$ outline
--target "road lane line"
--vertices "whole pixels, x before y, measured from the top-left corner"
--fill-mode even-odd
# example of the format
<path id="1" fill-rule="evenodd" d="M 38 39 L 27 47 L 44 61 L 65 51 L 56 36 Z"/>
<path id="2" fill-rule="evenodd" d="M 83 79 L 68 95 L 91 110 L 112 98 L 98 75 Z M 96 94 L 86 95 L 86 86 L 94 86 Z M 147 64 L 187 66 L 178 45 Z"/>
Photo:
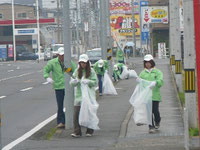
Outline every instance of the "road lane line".
<path id="1" fill-rule="evenodd" d="M 0 96 L 0 99 L 2 99 L 6 97 L 7 96 Z"/>
<path id="2" fill-rule="evenodd" d="M 9 70 L 6 72 L 13 72 L 15 70 Z"/>
<path id="3" fill-rule="evenodd" d="M 27 91 L 33 89 L 33 87 L 30 87 L 20 90 L 22 92 Z"/>
<path id="4" fill-rule="evenodd" d="M 47 124 L 56 118 L 57 114 L 57 113 L 55 114 L 39 124 L 32 129 L 31 130 L 20 137 L 7 145 L 6 146 L 1 149 L 3 150 L 9 150 L 13 148 L 15 146 L 28 138 L 38 131 L 42 128 Z"/>
<path id="5" fill-rule="evenodd" d="M 3 81 L 11 79 L 16 78 L 22 77 L 28 75 L 35 73 L 33 72 L 31 73 L 27 73 L 16 76 L 5 78 L 4 79 L 0 79 L 0 82 Z"/>

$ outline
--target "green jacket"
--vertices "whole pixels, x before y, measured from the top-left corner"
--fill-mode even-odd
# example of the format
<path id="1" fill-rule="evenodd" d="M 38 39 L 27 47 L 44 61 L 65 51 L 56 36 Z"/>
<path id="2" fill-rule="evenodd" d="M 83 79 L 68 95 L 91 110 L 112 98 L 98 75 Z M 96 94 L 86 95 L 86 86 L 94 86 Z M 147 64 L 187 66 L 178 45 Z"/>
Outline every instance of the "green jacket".
<path id="1" fill-rule="evenodd" d="M 78 78 L 78 69 L 77 68 L 73 74 L 73 76 L 77 78 L 78 79 L 79 79 L 80 82 L 77 84 L 75 84 L 71 83 L 71 85 L 76 87 L 75 94 L 75 100 L 74 104 L 76 105 L 80 105 L 80 104 L 82 100 L 82 96 L 81 83 L 80 84 L 81 80 L 81 79 Z M 94 89 L 94 94 L 95 92 L 95 87 L 97 86 L 98 82 L 98 80 L 95 72 L 93 68 L 91 68 L 91 74 L 88 79 L 90 80 L 90 83 L 88 85 L 93 91 Z M 85 79 L 85 76 L 86 72 L 87 71 L 83 70 L 83 79 Z"/>
<path id="2" fill-rule="evenodd" d="M 124 53 L 123 52 L 119 47 L 116 54 L 117 60 L 118 61 L 123 61 L 124 59 Z"/>
<path id="3" fill-rule="evenodd" d="M 53 88 L 56 89 L 65 89 L 64 76 L 64 70 L 62 70 L 62 68 L 59 62 L 58 57 L 53 59 L 49 61 L 48 61 L 47 65 L 44 67 L 43 71 L 43 75 L 46 80 L 50 75 L 50 72 L 52 72 L 52 78 L 54 82 L 53 83 Z M 72 72 L 76 69 L 76 65 L 72 60 Z"/>
<path id="4" fill-rule="evenodd" d="M 142 79 L 144 79 L 150 81 L 156 81 L 156 85 L 153 89 L 152 94 L 152 100 L 155 101 L 161 101 L 160 87 L 161 88 L 163 84 L 163 74 L 159 69 L 155 68 L 153 68 L 151 72 L 148 72 L 147 69 L 145 69 L 140 73 L 139 77 Z"/>
<path id="5" fill-rule="evenodd" d="M 96 74 L 103 75 L 104 75 L 105 72 L 108 68 L 108 61 L 106 60 L 104 60 L 104 63 L 102 68 L 101 68 L 97 65 L 99 64 L 98 61 L 95 63 L 93 67 L 96 73 Z"/>

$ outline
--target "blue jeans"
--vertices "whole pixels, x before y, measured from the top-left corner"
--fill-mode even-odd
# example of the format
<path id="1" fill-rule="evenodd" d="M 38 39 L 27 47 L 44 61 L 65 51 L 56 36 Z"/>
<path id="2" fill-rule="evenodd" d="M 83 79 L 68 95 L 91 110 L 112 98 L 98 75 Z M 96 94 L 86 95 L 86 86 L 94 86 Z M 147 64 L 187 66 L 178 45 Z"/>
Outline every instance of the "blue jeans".
<path id="1" fill-rule="evenodd" d="M 104 76 L 97 74 L 98 79 L 99 83 L 98 81 L 99 89 L 99 93 L 103 94 L 102 93 L 102 85 L 103 87 L 102 82 L 102 77 Z"/>
<path id="2" fill-rule="evenodd" d="M 58 109 L 57 114 L 57 124 L 61 123 L 65 124 L 65 114 L 63 110 L 64 99 L 65 93 L 65 89 L 58 89 L 60 90 L 55 90 L 56 97 Z"/>

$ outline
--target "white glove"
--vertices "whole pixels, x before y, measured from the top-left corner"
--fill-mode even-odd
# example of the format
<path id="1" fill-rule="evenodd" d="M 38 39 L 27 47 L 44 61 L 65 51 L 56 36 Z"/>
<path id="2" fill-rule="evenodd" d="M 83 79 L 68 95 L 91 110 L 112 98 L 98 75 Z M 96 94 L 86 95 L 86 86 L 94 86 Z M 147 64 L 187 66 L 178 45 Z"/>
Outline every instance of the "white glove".
<path id="1" fill-rule="evenodd" d="M 141 78 L 137 77 L 136 80 L 136 82 L 140 83 L 142 80 Z"/>
<path id="2" fill-rule="evenodd" d="M 54 81 L 53 82 L 52 78 L 49 77 L 45 80 L 47 80 L 47 82 L 52 84 Z"/>
<path id="3" fill-rule="evenodd" d="M 84 79 L 80 82 L 83 84 L 89 84 L 90 82 L 90 80 L 88 79 Z"/>
<path id="4" fill-rule="evenodd" d="M 152 81 L 149 87 L 151 89 L 153 89 L 156 85 L 156 81 Z"/>
<path id="5" fill-rule="evenodd" d="M 76 78 L 74 79 L 72 79 L 71 82 L 73 84 L 78 84 L 79 80 Z"/>

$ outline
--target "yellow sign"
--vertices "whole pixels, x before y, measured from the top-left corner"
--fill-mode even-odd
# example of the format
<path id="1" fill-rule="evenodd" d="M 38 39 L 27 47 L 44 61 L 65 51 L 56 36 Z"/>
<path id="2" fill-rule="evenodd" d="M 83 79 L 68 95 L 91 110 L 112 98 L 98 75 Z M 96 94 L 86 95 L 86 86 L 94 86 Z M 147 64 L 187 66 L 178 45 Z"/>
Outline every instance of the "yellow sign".
<path id="1" fill-rule="evenodd" d="M 113 32 L 117 32 L 121 35 L 119 36 L 132 36 L 132 15 L 111 15 L 110 19 L 111 31 Z M 140 35 L 140 23 L 139 16 L 137 13 L 135 16 L 135 31 L 136 35 Z"/>
<path id="2" fill-rule="evenodd" d="M 160 19 L 166 17 L 167 15 L 167 11 L 166 11 L 163 9 L 156 9 L 151 12 L 151 16 L 154 18 Z"/>

